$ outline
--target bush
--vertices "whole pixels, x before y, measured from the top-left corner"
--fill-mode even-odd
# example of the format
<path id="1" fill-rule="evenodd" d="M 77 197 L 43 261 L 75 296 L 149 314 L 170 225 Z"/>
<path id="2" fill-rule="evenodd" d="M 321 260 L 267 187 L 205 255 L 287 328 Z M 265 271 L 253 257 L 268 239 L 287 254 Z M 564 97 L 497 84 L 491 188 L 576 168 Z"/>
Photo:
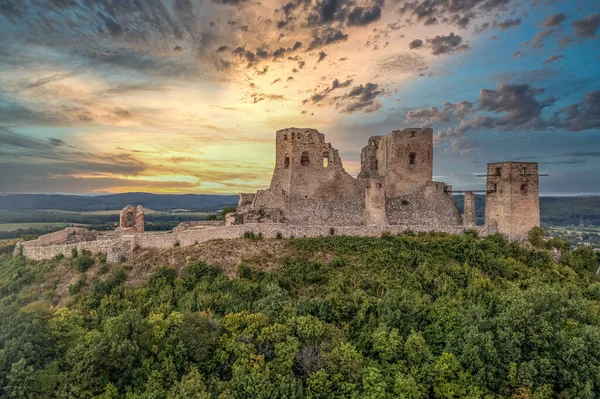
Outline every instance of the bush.
<path id="1" fill-rule="evenodd" d="M 75 283 L 70 286 L 69 285 L 68 291 L 70 295 L 74 295 L 80 292 L 82 288 L 86 285 L 86 279 L 83 277 L 82 277 Z"/>
<path id="2" fill-rule="evenodd" d="M 544 242 L 545 234 L 544 230 L 540 227 L 534 227 L 529 231 L 528 236 L 528 240 L 531 245 L 535 248 L 540 248 L 544 246 Z"/>
<path id="3" fill-rule="evenodd" d="M 252 232 L 245 232 L 244 234 L 244 238 L 252 240 L 262 240 L 263 238 L 262 232 L 257 235 L 253 234 L 255 233 L 251 231 Z"/>
<path id="4" fill-rule="evenodd" d="M 251 280 L 253 275 L 252 269 L 247 265 L 245 263 L 241 263 L 238 267 L 238 277 L 241 278 Z"/>
<path id="5" fill-rule="evenodd" d="M 173 247 L 180 247 L 180 245 L 181 245 L 179 241 L 175 241 L 173 245 Z"/>
<path id="6" fill-rule="evenodd" d="M 88 255 L 83 255 L 78 257 L 76 262 L 75 263 L 76 269 L 80 272 L 86 272 L 94 263 L 94 259 Z"/>
<path id="7" fill-rule="evenodd" d="M 72 248 L 71 253 L 71 258 L 77 258 L 78 256 L 78 252 L 77 248 Z"/>
<path id="8" fill-rule="evenodd" d="M 330 226 L 329 233 L 332 237 L 333 236 L 335 235 L 335 228 L 331 227 Z"/>

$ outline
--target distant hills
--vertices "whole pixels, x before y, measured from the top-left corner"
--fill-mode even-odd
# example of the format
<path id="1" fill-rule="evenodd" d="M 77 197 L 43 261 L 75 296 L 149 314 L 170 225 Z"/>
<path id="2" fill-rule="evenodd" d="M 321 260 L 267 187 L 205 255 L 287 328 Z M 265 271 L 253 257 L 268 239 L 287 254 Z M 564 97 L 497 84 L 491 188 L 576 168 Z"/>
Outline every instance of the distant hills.
<path id="1" fill-rule="evenodd" d="M 576 226 L 581 224 L 586 225 L 600 226 L 600 196 L 584 196 L 580 197 L 540 197 L 540 211 L 542 224 L 557 226 Z M 485 215 L 485 195 L 475 195 L 476 211 L 476 216 L 479 223 L 483 223 Z M 464 197 L 456 195 L 454 200 L 462 214 L 463 208 L 463 201 Z"/>
<path id="2" fill-rule="evenodd" d="M 94 196 L 46 194 L 18 194 L 0 195 L 0 209 L 11 211 L 61 210 L 78 212 L 112 210 L 124 208 L 127 204 L 141 205 L 146 208 L 158 211 L 171 211 L 179 209 L 194 211 L 214 211 L 237 205 L 237 195 L 222 195 L 188 194 L 183 195 L 167 194 L 154 194 L 139 192 Z M 589 225 L 600 226 L 600 196 L 587 196 L 583 197 L 540 197 L 540 203 L 542 223 L 553 225 Z M 481 224 L 485 214 L 485 196 L 476 194 L 476 216 Z M 455 200 L 458 208 L 462 213 L 463 205 L 463 197 L 456 195 Z"/>
<path id="3" fill-rule="evenodd" d="M 92 196 L 49 194 L 14 194 L 0 195 L 0 209 L 25 211 L 30 210 L 47 210 L 52 209 L 81 212 L 88 211 L 97 211 L 121 209 L 130 204 L 135 206 L 139 205 L 157 211 L 169 211 L 179 209 L 184 209 L 192 211 L 209 211 L 218 210 L 228 206 L 235 206 L 237 202 L 237 195 L 221 195 L 187 194 L 182 195 L 166 194 L 155 194 L 140 192 Z"/>

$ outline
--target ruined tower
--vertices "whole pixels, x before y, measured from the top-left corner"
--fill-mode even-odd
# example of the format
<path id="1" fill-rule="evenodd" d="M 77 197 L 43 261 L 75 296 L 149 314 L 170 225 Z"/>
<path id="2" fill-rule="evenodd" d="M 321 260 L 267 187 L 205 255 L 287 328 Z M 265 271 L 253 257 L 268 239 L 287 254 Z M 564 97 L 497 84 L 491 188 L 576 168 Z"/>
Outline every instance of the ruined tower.
<path id="1" fill-rule="evenodd" d="M 326 200 L 355 200 L 362 197 L 362 187 L 344 169 L 337 149 L 333 148 L 330 143 L 325 142 L 324 135 L 315 129 L 301 128 L 288 128 L 276 132 L 276 163 L 270 187 L 272 191 L 282 190 L 285 196 L 295 198 Z"/>
<path id="2" fill-rule="evenodd" d="M 540 226 L 539 187 L 538 163 L 522 162 L 503 162 L 501 163 L 489 163 L 487 169 L 487 187 L 485 223 L 490 226 L 497 225 L 497 231 L 511 239 L 525 239 L 532 228 Z"/>
<path id="3" fill-rule="evenodd" d="M 385 177 L 387 182 L 386 187 L 386 198 L 395 198 L 400 196 L 414 193 L 424 189 L 427 184 L 432 181 L 433 169 L 433 132 L 431 128 L 410 128 L 401 130 L 395 130 L 386 136 L 374 136 L 370 138 L 367 146 L 362 149 L 361 156 L 361 172 L 357 178 L 362 179 L 367 179 L 375 177 Z"/>

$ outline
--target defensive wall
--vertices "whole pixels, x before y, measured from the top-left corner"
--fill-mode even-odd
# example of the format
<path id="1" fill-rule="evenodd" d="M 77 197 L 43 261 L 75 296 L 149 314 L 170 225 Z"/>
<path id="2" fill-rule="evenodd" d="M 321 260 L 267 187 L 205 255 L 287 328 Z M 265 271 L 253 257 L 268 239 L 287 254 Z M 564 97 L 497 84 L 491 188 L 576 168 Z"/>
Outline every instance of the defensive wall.
<path id="1" fill-rule="evenodd" d="M 433 231 L 458 234 L 468 231 L 476 231 L 481 237 L 495 232 L 484 226 L 468 227 L 458 226 L 449 226 L 443 229 L 432 230 L 430 226 L 422 225 L 386 225 L 358 226 L 312 225 L 298 226 L 283 224 L 248 223 L 241 225 L 208 227 L 203 229 L 155 234 L 151 233 L 105 236 L 100 236 L 95 240 L 61 244 L 45 244 L 44 240 L 37 240 L 18 243 L 15 249 L 15 255 L 21 254 L 28 258 L 36 260 L 50 259 L 60 254 L 69 257 L 74 249 L 78 251 L 87 250 L 94 254 L 107 253 L 107 263 L 118 263 L 123 257 L 127 257 L 137 248 L 171 248 L 175 246 L 188 246 L 220 239 L 234 239 L 242 237 L 247 233 L 259 234 L 268 239 L 281 238 L 321 237 L 330 235 L 345 236 L 378 237 L 384 233 L 401 234 L 408 231 L 417 232 L 428 232 Z"/>

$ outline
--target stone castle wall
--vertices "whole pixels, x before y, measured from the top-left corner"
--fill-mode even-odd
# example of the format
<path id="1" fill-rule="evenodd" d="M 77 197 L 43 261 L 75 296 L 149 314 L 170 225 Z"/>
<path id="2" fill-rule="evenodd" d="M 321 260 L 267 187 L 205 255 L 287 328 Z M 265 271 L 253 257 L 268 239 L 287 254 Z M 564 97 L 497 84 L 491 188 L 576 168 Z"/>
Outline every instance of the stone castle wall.
<path id="1" fill-rule="evenodd" d="M 482 237 L 494 232 L 483 226 L 468 229 L 458 225 L 435 229 L 427 225 L 392 225 L 358 226 L 316 225 L 297 226 L 285 224 L 253 223 L 249 223 L 241 225 L 212 227 L 199 230 L 188 230 L 158 234 L 149 233 L 125 235 L 105 236 L 93 241 L 56 245 L 41 245 L 38 240 L 18 243 L 15 251 L 15 255 L 21 254 L 26 257 L 36 260 L 50 259 L 60 254 L 69 257 L 74 249 L 78 251 L 87 250 L 94 254 L 107 253 L 107 263 L 118 263 L 123 257 L 127 257 L 137 248 L 149 249 L 154 248 L 171 248 L 177 245 L 187 246 L 219 239 L 234 239 L 243 237 L 245 233 L 261 234 L 265 239 L 284 238 L 318 237 L 332 235 L 357 236 L 367 237 L 371 236 L 375 237 L 387 232 L 391 234 L 400 234 L 408 231 L 419 232 L 426 232 L 435 231 L 453 234 L 459 234 L 469 230 L 476 230 Z"/>

